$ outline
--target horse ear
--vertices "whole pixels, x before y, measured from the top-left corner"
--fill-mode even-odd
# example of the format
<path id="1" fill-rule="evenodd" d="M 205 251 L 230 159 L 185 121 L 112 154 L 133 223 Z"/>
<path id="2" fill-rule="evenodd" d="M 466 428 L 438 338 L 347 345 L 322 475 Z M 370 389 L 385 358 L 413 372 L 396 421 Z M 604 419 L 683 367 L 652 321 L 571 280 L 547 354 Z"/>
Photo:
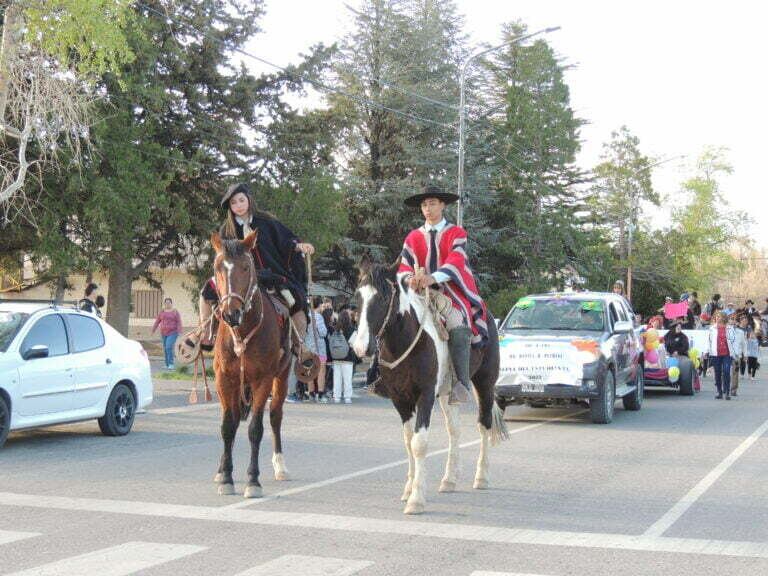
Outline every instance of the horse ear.
<path id="1" fill-rule="evenodd" d="M 244 238 L 243 243 L 249 250 L 253 250 L 256 244 L 258 236 L 258 230 L 255 230 L 250 233 Z"/>
<path id="2" fill-rule="evenodd" d="M 402 256 L 399 256 L 392 265 L 389 266 L 387 270 L 388 274 L 393 277 L 396 277 L 398 271 L 400 267 L 402 259 Z"/>
<path id="3" fill-rule="evenodd" d="M 366 251 L 361 258 L 358 264 L 358 267 L 362 273 L 366 273 L 370 271 L 372 266 L 372 261 L 369 254 Z"/>
<path id="4" fill-rule="evenodd" d="M 219 234 L 214 232 L 211 236 L 211 244 L 214 249 L 217 253 L 221 252 L 222 248 L 221 238 Z"/>

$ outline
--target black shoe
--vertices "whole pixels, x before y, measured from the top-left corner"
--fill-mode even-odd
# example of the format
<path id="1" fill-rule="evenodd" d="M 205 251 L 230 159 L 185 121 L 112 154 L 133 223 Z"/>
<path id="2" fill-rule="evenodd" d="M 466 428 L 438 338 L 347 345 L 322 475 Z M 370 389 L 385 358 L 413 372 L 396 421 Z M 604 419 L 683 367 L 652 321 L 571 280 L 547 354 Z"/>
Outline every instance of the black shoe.
<path id="1" fill-rule="evenodd" d="M 726 395 L 725 399 L 729 401 L 731 400 L 731 396 L 730 395 Z"/>
<path id="2" fill-rule="evenodd" d="M 722 394 L 718 394 L 715 398 L 716 399 L 722 399 L 723 397 L 723 395 Z"/>

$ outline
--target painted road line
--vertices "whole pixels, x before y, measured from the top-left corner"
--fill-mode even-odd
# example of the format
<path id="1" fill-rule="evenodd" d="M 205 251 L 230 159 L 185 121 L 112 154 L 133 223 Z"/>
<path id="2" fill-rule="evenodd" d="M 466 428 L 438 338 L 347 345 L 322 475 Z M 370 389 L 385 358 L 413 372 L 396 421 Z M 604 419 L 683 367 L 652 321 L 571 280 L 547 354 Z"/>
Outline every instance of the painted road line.
<path id="1" fill-rule="evenodd" d="M 26 532 L 10 531 L 0 530 L 0 545 L 6 544 L 18 541 L 35 537 L 42 535 L 37 533 Z"/>
<path id="2" fill-rule="evenodd" d="M 665 514 L 644 532 L 644 536 L 662 536 L 725 472 L 768 430 L 768 419 L 759 427 L 723 460 L 686 494 Z"/>
<path id="3" fill-rule="evenodd" d="M 511 573 L 507 572 L 487 571 L 473 571 L 470 576 L 543 576 L 539 575 L 524 573 Z"/>
<path id="4" fill-rule="evenodd" d="M 311 533 L 330 530 L 360 534 L 373 534 L 384 537 L 395 536 L 472 542 L 596 549 L 605 549 L 768 559 L 768 542 L 744 542 L 602 533 L 554 531 L 478 525 L 419 521 L 414 519 L 392 520 L 339 515 L 253 510 L 236 510 L 219 507 L 180 505 L 160 503 L 21 494 L 0 492 L 0 506 L 13 506 L 81 512 L 94 512 L 138 516 L 278 527 L 293 530 L 305 528 Z"/>
<path id="5" fill-rule="evenodd" d="M 302 486 L 284 490 L 260 499 L 248 499 L 223 507 L 230 509 L 246 508 L 255 504 L 267 502 L 335 484 L 408 464 L 408 460 L 404 458 L 400 460 L 383 464 L 369 468 L 334 477 Z M 570 418 L 575 414 L 582 414 L 588 410 L 582 410 L 575 413 L 544 420 L 509 431 L 509 436 L 534 429 L 550 423 Z M 481 438 L 461 444 L 459 448 L 466 448 L 480 444 Z M 448 453 L 448 448 L 427 453 L 428 458 Z"/>
<path id="6" fill-rule="evenodd" d="M 65 559 L 7 575 L 8 576 L 81 576 L 89 574 L 101 576 L 125 576 L 200 552 L 207 549 L 201 546 L 137 542 L 130 542 L 124 544 Z"/>
<path id="7" fill-rule="evenodd" d="M 299 555 L 285 555 L 235 575 L 238 576 L 350 576 L 372 565 L 374 562 L 355 560 Z"/>
<path id="8" fill-rule="evenodd" d="M 205 411 L 219 408 L 220 404 L 217 402 L 209 402 L 211 403 L 196 404 L 184 406 L 154 409 L 148 410 L 148 414 L 157 415 L 167 415 Z"/>

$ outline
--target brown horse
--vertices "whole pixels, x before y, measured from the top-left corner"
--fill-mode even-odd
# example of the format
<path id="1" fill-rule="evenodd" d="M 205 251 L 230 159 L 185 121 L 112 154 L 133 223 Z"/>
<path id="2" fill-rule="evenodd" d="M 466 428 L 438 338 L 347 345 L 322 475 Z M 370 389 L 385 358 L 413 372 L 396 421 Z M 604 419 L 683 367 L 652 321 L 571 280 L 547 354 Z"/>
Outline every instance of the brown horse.
<path id="1" fill-rule="evenodd" d="M 406 503 L 405 514 L 418 514 L 424 511 L 426 502 L 425 460 L 428 448 L 428 434 L 435 398 L 439 393 L 439 402 L 444 415 L 449 436 L 449 452 L 444 475 L 439 488 L 439 492 L 453 492 L 456 488 L 459 470 L 459 407 L 448 403 L 450 380 L 453 376 L 446 342 L 441 339 L 432 315 L 426 311 L 424 298 L 410 291 L 405 282 L 398 282 L 396 274 L 399 262 L 392 267 L 373 265 L 365 257 L 360 266 L 358 293 L 362 299 L 360 322 L 353 345 L 358 356 L 371 355 L 378 346 L 381 378 L 376 390 L 391 399 L 402 420 L 405 446 L 409 461 L 408 475 L 402 498 Z M 499 372 L 499 343 L 495 322 L 489 313 L 489 338 L 485 348 L 472 350 L 471 363 L 472 382 L 478 407 L 478 426 L 481 436 L 481 446 L 473 485 L 474 489 L 486 489 L 488 485 L 488 447 L 508 437 L 502 413 L 495 402 L 495 385 Z"/>
<path id="2" fill-rule="evenodd" d="M 264 431 L 263 422 L 264 408 L 271 393 L 270 419 L 273 435 L 273 465 L 276 480 L 287 480 L 288 476 L 282 452 L 281 429 L 283 406 L 287 393 L 287 380 L 290 367 L 290 352 L 287 345 L 289 328 L 288 319 L 280 316 L 267 293 L 258 285 L 257 272 L 252 252 L 257 240 L 257 233 L 253 232 L 243 240 L 224 240 L 216 233 L 210 239 L 215 252 L 214 273 L 220 299 L 217 313 L 220 319 L 214 352 L 215 380 L 222 410 L 221 432 L 224 448 L 215 482 L 219 484 L 218 492 L 222 495 L 234 495 L 232 448 L 239 422 L 247 419 L 250 409 L 253 413 L 248 430 L 251 452 L 247 483 L 244 493 L 245 498 L 261 497 L 262 489 L 259 480 L 259 450 Z"/>

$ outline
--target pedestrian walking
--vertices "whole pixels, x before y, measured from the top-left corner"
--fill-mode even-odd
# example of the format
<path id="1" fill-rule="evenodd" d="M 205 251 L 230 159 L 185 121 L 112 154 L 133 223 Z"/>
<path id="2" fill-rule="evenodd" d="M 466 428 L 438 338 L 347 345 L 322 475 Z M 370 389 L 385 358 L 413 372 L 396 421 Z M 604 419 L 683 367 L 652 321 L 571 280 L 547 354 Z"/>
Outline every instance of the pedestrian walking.
<path id="1" fill-rule="evenodd" d="M 733 360 L 737 352 L 737 348 L 735 328 L 727 323 L 727 317 L 722 311 L 718 311 L 715 316 L 714 323 L 709 329 L 707 350 L 706 354 L 715 373 L 715 382 L 717 390 L 716 399 L 722 399 L 725 393 L 726 400 L 730 400 L 731 371 Z"/>
<path id="2" fill-rule="evenodd" d="M 333 378 L 334 366 L 332 360 L 331 351 L 329 343 L 330 335 L 332 334 L 336 321 L 332 302 L 328 299 L 324 299 L 321 312 L 328 333 L 325 339 L 325 354 L 327 358 L 325 380 L 325 391 L 333 391 Z"/>
<path id="3" fill-rule="evenodd" d="M 310 401 L 325 403 L 329 402 L 326 396 L 325 385 L 327 355 L 326 346 L 327 328 L 324 319 L 322 315 L 323 303 L 320 297 L 314 297 L 312 300 L 311 325 L 307 328 L 304 345 L 319 358 L 320 368 L 316 379 L 312 383 L 308 385 Z"/>
<path id="4" fill-rule="evenodd" d="M 758 357 L 759 359 L 759 341 L 757 333 L 753 331 L 749 335 L 747 341 L 747 363 L 750 380 L 755 380 L 757 370 L 759 367 Z"/>
<path id="5" fill-rule="evenodd" d="M 177 338 L 181 330 L 182 326 L 180 314 L 173 306 L 173 302 L 171 298 L 165 298 L 164 303 L 164 308 L 158 314 L 152 329 L 153 336 L 159 326 L 164 351 L 165 361 L 165 365 L 167 369 L 171 370 L 175 369 L 174 362 L 174 349 Z"/>
<path id="6" fill-rule="evenodd" d="M 354 369 L 357 358 L 350 344 L 354 339 L 356 330 L 350 312 L 346 310 L 341 310 L 338 320 L 328 339 L 330 348 L 331 357 L 333 361 L 333 394 L 334 402 L 338 404 L 343 400 L 345 404 L 352 404 L 353 390 L 352 384 Z"/>
<path id="7" fill-rule="evenodd" d="M 740 381 L 740 377 L 744 375 L 746 371 L 746 358 L 747 346 L 748 324 L 748 319 L 746 315 L 742 315 L 734 320 L 736 339 L 736 353 L 732 369 L 733 372 L 731 386 L 731 396 L 735 397 L 738 396 L 738 392 Z"/>

